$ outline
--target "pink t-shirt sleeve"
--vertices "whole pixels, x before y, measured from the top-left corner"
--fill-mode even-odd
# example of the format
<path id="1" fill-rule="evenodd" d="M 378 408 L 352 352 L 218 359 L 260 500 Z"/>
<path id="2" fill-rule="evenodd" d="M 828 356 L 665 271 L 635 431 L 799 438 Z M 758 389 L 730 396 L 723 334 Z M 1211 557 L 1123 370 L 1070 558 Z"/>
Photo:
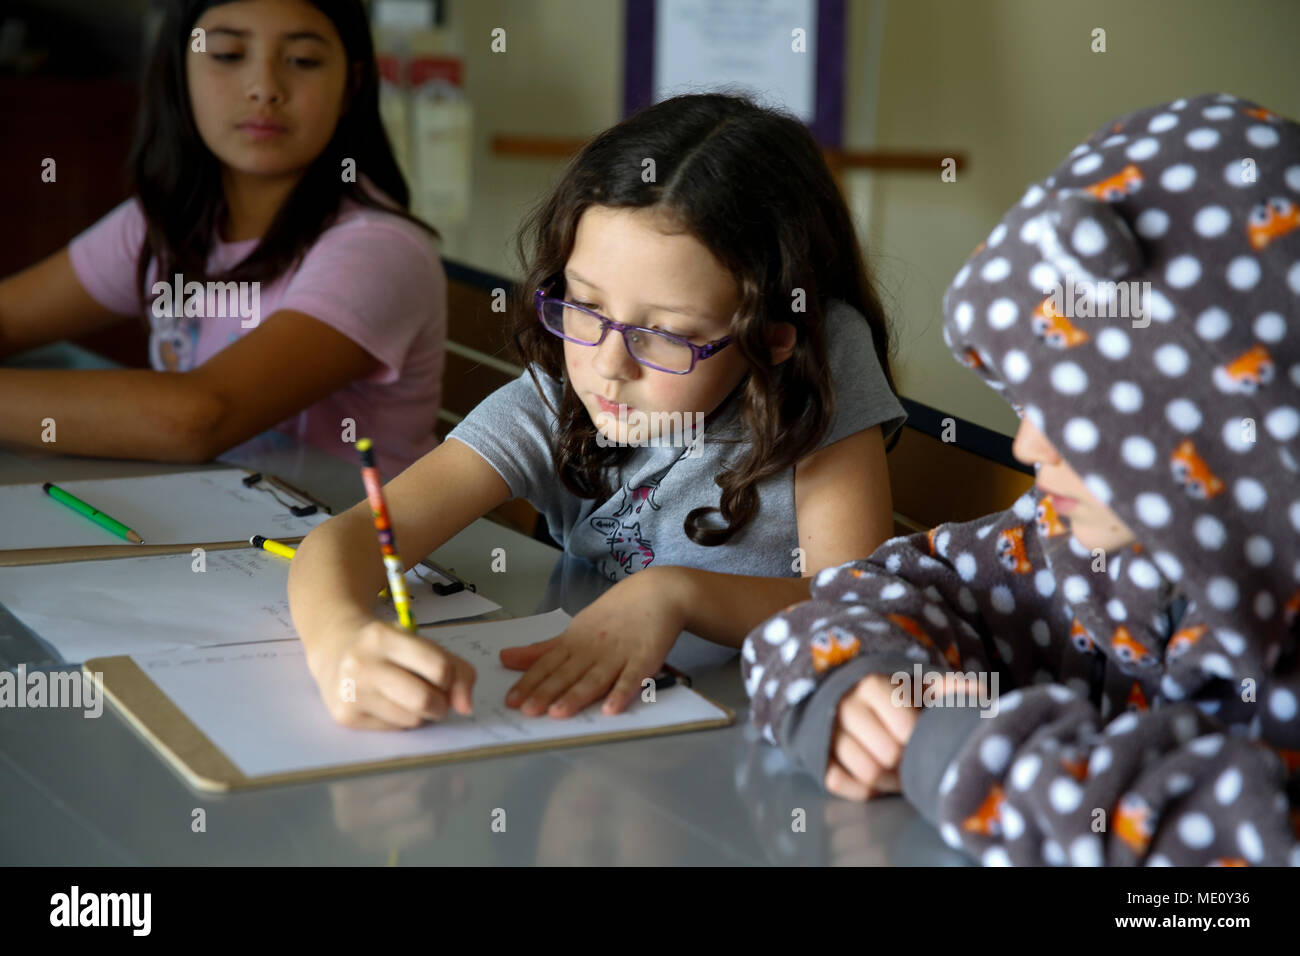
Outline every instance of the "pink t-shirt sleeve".
<path id="1" fill-rule="evenodd" d="M 141 305 L 136 280 L 137 261 L 145 237 L 145 221 L 137 199 L 133 197 L 120 204 L 70 242 L 68 248 L 71 264 L 78 279 L 89 295 L 105 308 L 123 315 L 140 315 Z"/>
<path id="2" fill-rule="evenodd" d="M 446 278 L 433 243 L 416 227 L 388 216 L 382 219 L 367 215 L 337 224 L 326 231 L 307 253 L 276 308 L 306 313 L 350 338 L 383 364 L 368 380 L 377 384 L 390 384 L 398 379 L 411 344 L 424 327 L 445 322 Z"/>

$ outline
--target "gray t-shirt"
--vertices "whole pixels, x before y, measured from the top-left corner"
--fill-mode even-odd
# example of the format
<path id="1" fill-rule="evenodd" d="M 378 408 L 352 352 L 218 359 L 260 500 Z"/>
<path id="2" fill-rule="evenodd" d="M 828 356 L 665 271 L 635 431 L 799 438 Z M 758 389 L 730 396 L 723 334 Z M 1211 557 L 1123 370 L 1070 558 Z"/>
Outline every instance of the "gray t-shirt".
<path id="1" fill-rule="evenodd" d="M 719 572 L 776 577 L 798 576 L 794 549 L 798 547 L 793 467 L 758 484 L 759 508 L 751 522 L 725 545 L 710 547 L 693 543 L 684 532 L 685 517 L 696 507 L 718 507 L 722 492 L 713 479 L 743 451 L 743 445 L 716 440 L 739 435 L 739 393 L 734 394 L 708 421 L 699 447 L 638 446 L 621 470 L 613 497 L 601 501 L 579 498 L 566 489 L 556 474 L 550 444 L 557 428 L 548 405 L 559 408 L 562 384 L 535 368 L 547 402 L 540 400 L 528 372 L 492 393 L 448 434 L 476 450 L 505 480 L 514 498 L 525 498 L 545 516 L 551 536 L 571 554 L 589 560 L 612 582 L 654 564 L 684 566 Z M 833 302 L 827 317 L 827 350 L 838 409 L 823 446 L 881 423 L 886 439 L 903 424 L 905 413 L 884 379 L 865 317 L 843 302 Z M 715 512 L 707 520 L 721 528 L 722 518 Z"/>

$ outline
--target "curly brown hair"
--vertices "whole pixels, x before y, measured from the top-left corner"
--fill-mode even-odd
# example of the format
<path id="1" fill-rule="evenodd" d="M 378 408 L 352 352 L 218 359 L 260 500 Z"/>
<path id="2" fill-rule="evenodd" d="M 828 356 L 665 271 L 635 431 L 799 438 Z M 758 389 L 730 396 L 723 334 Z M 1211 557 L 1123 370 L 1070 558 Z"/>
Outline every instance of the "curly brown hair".
<path id="1" fill-rule="evenodd" d="M 533 374 L 534 365 L 564 385 L 551 455 L 563 485 L 580 498 L 604 498 L 612 494 L 610 478 L 632 453 L 632 447 L 599 446 L 596 427 L 567 379 L 562 341 L 540 326 L 533 303 L 534 290 L 547 286 L 562 295 L 564 267 L 572 251 L 579 220 L 587 207 L 655 208 L 707 247 L 735 278 L 742 298 L 730 331 L 750 369 L 735 395 L 747 448 L 714 479 L 721 490 L 720 507 L 694 508 L 684 521 L 684 532 L 695 544 L 723 545 L 752 520 L 758 509 L 757 483 L 790 467 L 817 449 L 831 425 L 836 403 L 827 370 L 825 316 L 832 299 L 846 302 L 866 318 L 885 377 L 893 389 L 888 326 L 845 202 L 812 135 L 796 117 L 730 94 L 697 94 L 672 98 L 644 109 L 594 138 L 569 164 L 556 186 L 523 222 L 515 244 L 526 275 L 517 289 L 513 340 L 522 364 Z M 765 331 L 772 322 L 792 323 L 797 333 L 793 356 L 773 366 Z M 643 181 L 644 159 L 656 161 L 656 182 Z M 796 290 L 803 290 L 804 312 L 791 308 Z M 712 512 L 719 512 L 726 526 L 704 523 Z"/>

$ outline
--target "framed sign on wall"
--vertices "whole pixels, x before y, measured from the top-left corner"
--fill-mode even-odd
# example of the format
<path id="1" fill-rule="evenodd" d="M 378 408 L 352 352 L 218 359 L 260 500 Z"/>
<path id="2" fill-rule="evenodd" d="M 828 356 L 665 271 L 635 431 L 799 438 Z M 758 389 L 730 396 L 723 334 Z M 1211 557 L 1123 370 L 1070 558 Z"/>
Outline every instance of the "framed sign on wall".
<path id="1" fill-rule="evenodd" d="M 765 105 L 783 107 L 805 122 L 824 149 L 840 147 L 843 133 L 845 0 L 627 0 L 624 116 L 677 94 L 718 90 L 749 93 Z"/>

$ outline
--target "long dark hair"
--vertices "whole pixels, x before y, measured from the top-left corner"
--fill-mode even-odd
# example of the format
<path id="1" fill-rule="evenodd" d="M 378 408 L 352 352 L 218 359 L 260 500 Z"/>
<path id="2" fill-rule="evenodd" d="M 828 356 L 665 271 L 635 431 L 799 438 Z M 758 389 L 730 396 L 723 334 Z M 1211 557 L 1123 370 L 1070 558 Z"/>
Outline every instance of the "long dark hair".
<path id="1" fill-rule="evenodd" d="M 835 406 L 828 368 L 824 319 L 831 300 L 843 300 L 866 318 L 885 377 L 893 389 L 886 320 L 845 203 L 812 135 L 795 117 L 729 94 L 682 95 L 647 108 L 597 136 L 573 159 L 553 191 L 526 219 L 517 238 L 518 256 L 527 267 L 516 308 L 515 345 L 526 368 L 534 364 L 564 384 L 553 456 L 558 475 L 569 490 L 583 499 L 609 496 L 609 475 L 633 453 L 631 447 L 599 447 L 595 426 L 566 378 L 562 342 L 539 326 L 531 298 L 534 289 L 550 284 L 559 292 L 581 214 L 590 206 L 657 208 L 704 245 L 733 274 L 741 293 L 741 306 L 731 326 L 735 344 L 751 369 L 738 391 L 748 448 L 715 479 L 721 489 L 720 508 L 695 508 L 686 518 L 683 531 L 698 545 L 722 545 L 751 521 L 758 508 L 757 482 L 787 469 L 816 449 L 830 428 Z M 773 367 L 764 333 L 771 322 L 791 322 L 798 332 L 793 356 Z M 657 171 L 653 182 L 643 181 L 643 161 L 653 157 Z M 703 518 L 719 510 L 726 527 L 706 526 Z M 792 311 L 794 293 L 803 289 L 805 312 Z"/>
<path id="2" fill-rule="evenodd" d="M 257 246 L 242 262 L 222 276 L 206 276 L 208 252 L 224 205 L 219 161 L 202 140 L 192 114 L 185 63 L 194 24 L 204 12 L 231 0 L 169 0 L 148 67 L 129 165 L 148 228 L 137 265 L 137 286 L 144 300 L 148 263 L 156 256 L 160 278 L 179 272 L 196 280 L 249 281 L 273 279 L 290 269 L 337 217 L 343 198 L 411 220 L 437 237 L 437 231 L 409 214 L 409 192 L 380 119 L 378 101 L 378 73 L 369 24 L 361 0 L 309 0 L 333 22 L 343 43 L 349 66 L 349 106 L 339 119 L 333 137 L 288 196 Z M 383 204 L 362 187 L 362 174 L 399 207 Z M 342 182 L 343 158 L 356 160 L 357 182 Z M 359 82 L 354 87 L 353 70 L 359 65 Z"/>

